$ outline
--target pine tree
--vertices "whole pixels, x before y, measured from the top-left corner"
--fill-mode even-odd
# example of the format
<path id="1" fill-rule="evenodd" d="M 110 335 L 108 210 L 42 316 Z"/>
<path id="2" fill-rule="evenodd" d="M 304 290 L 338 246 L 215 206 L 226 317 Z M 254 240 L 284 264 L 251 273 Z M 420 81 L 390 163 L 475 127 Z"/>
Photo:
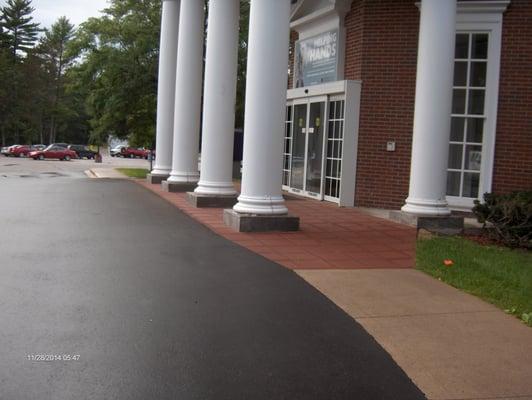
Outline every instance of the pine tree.
<path id="1" fill-rule="evenodd" d="M 27 53 L 34 45 L 40 31 L 38 23 L 32 23 L 33 18 L 31 15 L 35 9 L 31 5 L 31 0 L 8 0 L 6 6 L 2 7 L 2 21 L 3 35 L 14 59 L 18 56 L 20 52 Z"/>

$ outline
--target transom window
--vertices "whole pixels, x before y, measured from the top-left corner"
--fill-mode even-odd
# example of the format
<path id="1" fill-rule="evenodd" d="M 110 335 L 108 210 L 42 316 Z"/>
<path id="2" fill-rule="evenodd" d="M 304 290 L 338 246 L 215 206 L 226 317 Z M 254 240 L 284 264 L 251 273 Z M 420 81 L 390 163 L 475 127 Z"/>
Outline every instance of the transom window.
<path id="1" fill-rule="evenodd" d="M 461 32 L 456 35 L 452 111 L 447 180 L 447 196 L 470 198 L 479 198 L 479 193 L 483 146 L 485 119 L 485 106 L 489 34 L 480 32 Z"/>

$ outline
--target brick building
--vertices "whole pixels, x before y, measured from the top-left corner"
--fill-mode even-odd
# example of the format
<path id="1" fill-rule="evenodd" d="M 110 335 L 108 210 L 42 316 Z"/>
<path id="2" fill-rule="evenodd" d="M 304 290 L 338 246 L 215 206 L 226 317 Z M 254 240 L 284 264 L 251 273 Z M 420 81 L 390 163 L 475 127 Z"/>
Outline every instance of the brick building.
<path id="1" fill-rule="evenodd" d="M 354 187 L 353 199 L 337 200 L 346 205 L 398 209 L 404 204 L 409 192 L 420 29 L 420 3 L 413 0 L 365 0 L 339 1 L 299 0 L 293 4 L 291 20 L 291 71 L 288 94 L 289 115 L 305 98 L 312 104 L 312 90 L 317 94 L 316 101 L 325 101 L 325 108 L 329 107 L 328 96 L 338 100 L 346 97 L 324 87 L 336 81 L 356 81 L 360 88 L 360 100 L 353 109 L 345 107 L 345 115 L 358 114 L 358 125 L 344 131 L 344 139 L 353 134 L 357 146 L 348 150 L 355 152 L 352 161 L 344 148 L 343 159 L 348 158 L 346 165 L 329 165 L 324 161 L 324 190 L 319 192 L 316 184 L 301 185 L 302 180 L 296 173 L 309 175 L 312 155 L 305 160 L 307 167 L 301 165 L 301 155 L 290 151 L 298 137 L 311 136 L 316 133 L 299 133 L 293 115 L 287 121 L 284 178 L 285 190 L 322 199 L 336 200 L 327 186 L 328 175 L 341 175 L 341 183 Z M 489 0 L 485 1 L 458 1 L 456 9 L 456 39 L 453 62 L 452 118 L 447 149 L 442 148 L 441 153 L 448 153 L 446 199 L 452 209 L 469 209 L 474 199 L 481 198 L 484 192 L 505 192 L 532 188 L 532 2 L 525 0 Z M 320 49 L 324 38 L 332 34 L 339 36 L 333 40 L 339 49 L 329 65 L 321 61 L 310 61 L 302 74 L 295 63 Z M 295 75 L 315 75 L 308 85 Z M 311 93 L 306 95 L 296 88 L 302 83 Z M 333 167 L 350 169 L 339 173 L 328 171 Z M 323 151 L 326 159 L 327 148 L 327 142 Z"/>
<path id="2" fill-rule="evenodd" d="M 157 122 L 157 159 L 148 180 L 161 183 L 167 191 L 191 191 L 191 201 L 197 206 L 235 207 L 225 210 L 226 223 L 239 229 L 244 218 L 258 230 L 298 228 L 297 216 L 289 216 L 282 191 L 349 206 L 401 209 L 407 217 L 449 216 L 452 210 L 468 211 L 487 192 L 504 192 L 532 188 L 532 1 L 521 0 L 250 0 L 249 37 L 247 51 L 246 100 L 241 193 L 237 193 L 232 181 L 232 152 L 238 42 L 239 0 L 210 1 L 204 78 L 203 73 L 204 5 L 196 0 L 163 0 Z M 198 147 L 200 126 L 202 131 L 201 167 L 198 171 Z"/>

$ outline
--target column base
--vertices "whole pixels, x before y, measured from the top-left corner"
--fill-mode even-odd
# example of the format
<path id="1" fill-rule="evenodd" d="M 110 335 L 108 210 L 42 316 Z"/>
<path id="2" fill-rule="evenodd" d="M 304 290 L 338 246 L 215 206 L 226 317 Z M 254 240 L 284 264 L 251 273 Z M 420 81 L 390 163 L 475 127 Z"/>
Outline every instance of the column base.
<path id="1" fill-rule="evenodd" d="M 299 217 L 290 214 L 280 215 L 267 215 L 245 214 L 239 213 L 232 209 L 225 209 L 223 216 L 224 224 L 238 232 L 255 232 L 278 231 L 298 231 L 300 222 Z"/>
<path id="2" fill-rule="evenodd" d="M 165 175 L 162 175 L 149 173 L 148 175 L 147 173 L 146 181 L 151 184 L 160 184 L 169 177 L 169 174 Z"/>
<path id="3" fill-rule="evenodd" d="M 181 192 L 188 192 L 194 190 L 197 184 L 197 182 L 170 182 L 166 180 L 165 180 L 161 182 L 162 189 L 163 191 L 168 192 L 176 193 Z"/>
<path id="4" fill-rule="evenodd" d="M 230 195 L 214 195 L 204 194 L 193 192 L 187 192 L 187 201 L 193 206 L 197 208 L 226 208 L 233 207 L 237 202 L 238 194 Z"/>
<path id="5" fill-rule="evenodd" d="M 390 211 L 389 216 L 391 220 L 416 227 L 418 229 L 424 229 L 431 232 L 449 235 L 453 235 L 462 233 L 464 229 L 464 218 L 460 216 L 454 216 L 450 215 L 444 216 L 421 216 L 402 211 Z"/>

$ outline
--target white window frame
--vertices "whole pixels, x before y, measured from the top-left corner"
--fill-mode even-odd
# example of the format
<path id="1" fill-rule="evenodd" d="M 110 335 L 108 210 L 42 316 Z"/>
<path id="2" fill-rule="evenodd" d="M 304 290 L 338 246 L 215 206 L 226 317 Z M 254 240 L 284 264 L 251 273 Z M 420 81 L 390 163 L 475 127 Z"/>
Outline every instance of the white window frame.
<path id="1" fill-rule="evenodd" d="M 485 1 L 463 2 L 458 3 L 457 14 L 456 33 L 464 32 L 469 33 L 488 33 L 489 35 L 484 114 L 485 118 L 482 148 L 482 159 L 479 186 L 479 195 L 478 199 L 482 199 L 484 193 L 491 192 L 492 188 L 498 104 L 501 51 L 503 14 L 511 0 L 500 0 L 498 1 Z M 475 199 L 451 196 L 446 196 L 450 209 L 470 211 Z"/>

